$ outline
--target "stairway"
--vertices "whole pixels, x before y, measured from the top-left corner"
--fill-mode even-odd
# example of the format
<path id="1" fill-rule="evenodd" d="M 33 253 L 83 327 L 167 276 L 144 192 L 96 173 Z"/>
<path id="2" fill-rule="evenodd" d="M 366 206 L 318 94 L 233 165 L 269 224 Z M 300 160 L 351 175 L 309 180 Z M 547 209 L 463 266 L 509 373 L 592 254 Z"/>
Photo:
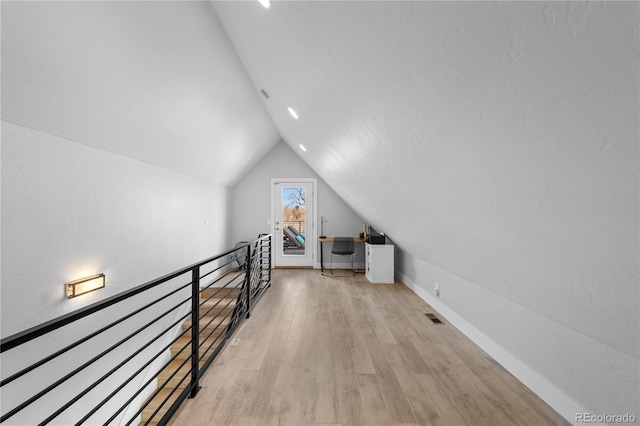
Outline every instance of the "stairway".
<path id="1" fill-rule="evenodd" d="M 163 389 L 145 402 L 146 406 L 142 413 L 140 425 L 156 425 L 190 381 L 191 360 L 187 360 L 191 354 L 191 329 L 170 346 L 172 361 L 159 373 L 157 381 L 158 385 L 162 385 L 168 378 L 169 380 Z M 201 291 L 200 298 L 204 301 L 200 307 L 200 338 L 199 365 L 201 368 L 208 358 L 224 340 L 241 288 L 209 288 Z M 192 321 L 188 317 L 182 325 L 182 330 L 190 329 Z M 159 406 L 161 408 L 155 413 Z M 187 361 L 181 366 L 186 359 Z"/>

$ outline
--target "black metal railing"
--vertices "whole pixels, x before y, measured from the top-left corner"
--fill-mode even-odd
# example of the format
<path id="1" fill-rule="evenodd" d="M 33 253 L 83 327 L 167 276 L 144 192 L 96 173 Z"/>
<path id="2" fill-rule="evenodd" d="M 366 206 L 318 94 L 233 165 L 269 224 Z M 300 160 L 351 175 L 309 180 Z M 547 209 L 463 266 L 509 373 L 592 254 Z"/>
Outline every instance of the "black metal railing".
<path id="1" fill-rule="evenodd" d="M 0 384 L 1 400 L 0 423 L 11 424 L 166 424 L 184 400 L 197 394 L 200 378 L 244 318 L 249 318 L 253 306 L 271 284 L 271 235 L 262 235 L 255 240 L 122 293 L 4 339 L 0 343 L 2 372 Z"/>

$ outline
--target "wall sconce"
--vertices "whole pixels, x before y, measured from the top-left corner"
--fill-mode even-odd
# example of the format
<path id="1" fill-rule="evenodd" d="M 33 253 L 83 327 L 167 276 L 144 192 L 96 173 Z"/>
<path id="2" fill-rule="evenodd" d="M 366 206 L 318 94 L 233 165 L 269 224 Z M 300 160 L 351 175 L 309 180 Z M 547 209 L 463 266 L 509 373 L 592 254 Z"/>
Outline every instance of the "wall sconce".
<path id="1" fill-rule="evenodd" d="M 83 278 L 66 283 L 67 298 L 70 299 L 105 287 L 105 274 L 99 274 Z"/>

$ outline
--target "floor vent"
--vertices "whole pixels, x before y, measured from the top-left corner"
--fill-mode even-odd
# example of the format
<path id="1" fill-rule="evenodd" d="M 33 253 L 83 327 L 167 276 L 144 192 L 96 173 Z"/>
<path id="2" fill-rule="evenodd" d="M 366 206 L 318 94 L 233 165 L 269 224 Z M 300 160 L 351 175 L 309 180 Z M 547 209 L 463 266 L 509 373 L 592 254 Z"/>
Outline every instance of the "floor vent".
<path id="1" fill-rule="evenodd" d="M 429 313 L 424 314 L 435 324 L 444 324 L 435 314 Z"/>

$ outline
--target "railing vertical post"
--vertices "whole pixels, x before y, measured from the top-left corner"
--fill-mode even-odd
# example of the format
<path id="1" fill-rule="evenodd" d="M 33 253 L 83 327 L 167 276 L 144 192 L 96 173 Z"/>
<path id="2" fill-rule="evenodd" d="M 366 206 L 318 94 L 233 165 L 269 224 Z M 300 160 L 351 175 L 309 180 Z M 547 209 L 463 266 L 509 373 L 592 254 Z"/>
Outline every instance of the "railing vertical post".
<path id="1" fill-rule="evenodd" d="M 199 281 L 200 269 L 198 265 L 192 269 L 192 288 L 191 307 L 192 311 L 191 320 L 192 324 L 191 331 L 191 337 L 192 341 L 191 350 L 191 389 L 189 397 L 191 398 L 195 397 L 199 390 L 199 325 L 199 306 L 200 296 Z"/>
<path id="2" fill-rule="evenodd" d="M 271 287 L 272 275 L 271 276 L 272 262 L 272 239 L 271 234 L 269 234 L 268 239 L 268 281 L 269 285 L 267 286 Z"/>
<path id="3" fill-rule="evenodd" d="M 245 279 L 246 293 L 247 311 L 246 318 L 249 318 L 251 313 L 251 267 L 252 263 L 251 252 L 251 242 L 247 246 L 247 258 L 246 256 L 247 261 L 246 274 Z"/>

